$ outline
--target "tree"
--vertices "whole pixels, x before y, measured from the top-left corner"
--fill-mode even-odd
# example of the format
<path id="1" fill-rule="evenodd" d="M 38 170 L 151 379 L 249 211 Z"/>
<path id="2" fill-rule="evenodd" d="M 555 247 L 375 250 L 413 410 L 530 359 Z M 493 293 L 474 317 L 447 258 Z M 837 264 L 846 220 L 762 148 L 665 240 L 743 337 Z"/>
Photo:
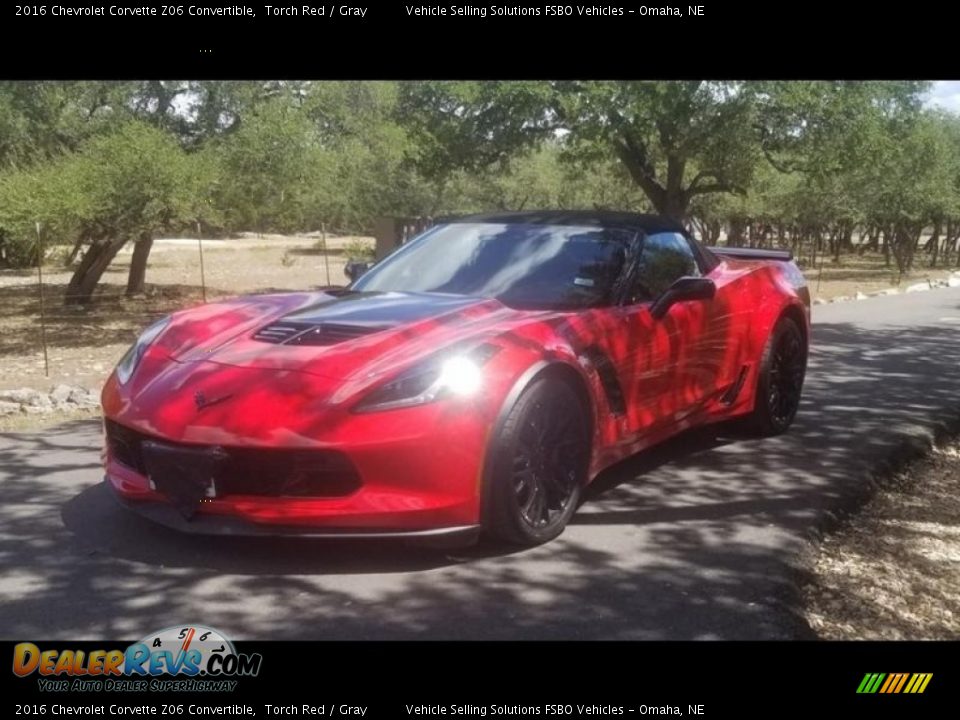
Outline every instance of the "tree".
<path id="1" fill-rule="evenodd" d="M 419 142 L 415 160 L 423 173 L 437 178 L 457 167 L 471 169 L 506 161 L 521 148 L 559 138 L 571 156 L 581 160 L 617 159 L 657 212 L 683 220 L 694 197 L 719 192 L 743 192 L 749 181 L 759 152 L 753 132 L 752 97 L 744 91 L 743 83 L 698 81 L 564 82 L 503 82 L 413 83 L 406 85 L 402 116 Z"/>
<path id="2" fill-rule="evenodd" d="M 38 164 L 21 170 L 8 171 L 0 176 L 0 258 L 7 266 L 24 267 L 36 265 L 40 260 L 38 249 L 37 224 L 41 227 L 44 246 L 48 248 L 57 244 L 69 242 L 77 233 L 83 198 L 77 188 L 75 168 L 54 164 Z"/>
<path id="3" fill-rule="evenodd" d="M 938 113 L 926 112 L 913 123 L 886 138 L 886 146 L 879 161 L 863 170 L 868 175 L 870 189 L 868 210 L 872 219 L 884 230 L 887 245 L 901 276 L 912 268 L 921 235 L 925 228 L 942 224 L 951 215 L 956 217 L 957 148 L 947 130 L 949 121 Z"/>
<path id="4" fill-rule="evenodd" d="M 301 229 L 308 199 L 319 191 L 327 176 L 322 172 L 325 162 L 313 124 L 308 117 L 284 99 L 264 103 L 246 115 L 242 125 L 219 144 L 213 154 L 225 181 L 216 189 L 216 202 L 222 209 L 225 222 L 232 229 L 250 229 L 262 233 L 268 230 L 287 231 Z"/>
<path id="5" fill-rule="evenodd" d="M 58 82 L 42 81 L 1 81 L 0 86 L 0 169 L 22 168 L 34 163 L 53 160 L 64 153 L 76 150 L 83 141 L 106 130 L 118 120 L 128 117 L 124 93 L 126 88 L 124 83 L 83 81 Z"/>
<path id="6" fill-rule="evenodd" d="M 504 167 L 527 148 L 549 141 L 562 141 L 568 156 L 598 160 L 618 159 L 657 212 L 685 221 L 693 203 L 702 208 L 711 203 L 699 201 L 715 194 L 746 194 L 763 157 L 781 172 L 802 172 L 824 190 L 839 174 L 859 166 L 875 149 L 877 136 L 898 126 L 908 126 L 919 110 L 926 82 L 791 81 L 787 82 L 648 81 L 564 82 L 418 82 L 404 84 L 399 116 L 417 141 L 412 159 L 427 178 L 443 178 L 458 168 L 472 171 L 496 165 Z"/>
<path id="7" fill-rule="evenodd" d="M 140 122 L 131 121 L 110 134 L 97 137 L 84 144 L 77 153 L 61 162 L 60 170 L 74 174 L 82 200 L 77 207 L 79 231 L 88 247 L 69 283 L 65 300 L 66 304 L 88 303 L 101 276 L 123 246 L 131 241 L 136 243 L 127 289 L 128 294 L 142 292 L 147 259 L 155 234 L 162 230 L 169 230 L 196 217 L 204 195 L 198 181 L 200 175 L 172 136 Z"/>

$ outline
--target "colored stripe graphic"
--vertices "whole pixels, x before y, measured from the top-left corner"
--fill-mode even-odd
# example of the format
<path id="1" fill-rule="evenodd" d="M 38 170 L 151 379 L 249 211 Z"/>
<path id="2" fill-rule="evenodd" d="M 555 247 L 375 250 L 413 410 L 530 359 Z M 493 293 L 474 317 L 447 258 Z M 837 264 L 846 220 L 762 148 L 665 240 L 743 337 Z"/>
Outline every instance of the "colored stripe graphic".
<path id="1" fill-rule="evenodd" d="M 901 693 L 908 694 L 922 694 L 932 678 L 932 673 L 894 673 L 890 674 L 880 673 L 866 673 L 857 689 L 857 694 L 897 694 Z"/>
<path id="2" fill-rule="evenodd" d="M 885 673 L 869 673 L 866 674 L 857 691 L 858 693 L 869 694 L 876 693 L 886 675 Z"/>
<path id="3" fill-rule="evenodd" d="M 909 689 L 904 691 L 916 694 L 923 693 L 933 674 L 928 673 L 922 673 L 918 674 L 914 674 L 908 686 Z"/>
<path id="4" fill-rule="evenodd" d="M 894 673 L 889 675 L 889 677 L 880 690 L 880 693 L 893 694 L 898 693 L 909 676 L 909 673 Z"/>

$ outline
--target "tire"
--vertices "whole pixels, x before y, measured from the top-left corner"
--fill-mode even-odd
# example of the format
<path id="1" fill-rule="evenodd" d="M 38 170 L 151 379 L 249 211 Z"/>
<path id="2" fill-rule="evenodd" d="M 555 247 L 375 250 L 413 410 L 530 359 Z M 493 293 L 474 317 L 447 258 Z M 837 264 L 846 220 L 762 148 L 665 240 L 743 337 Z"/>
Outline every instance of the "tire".
<path id="1" fill-rule="evenodd" d="M 807 348 L 803 333 L 797 323 L 791 318 L 781 317 L 777 322 L 767 342 L 761 359 L 755 399 L 755 407 L 746 424 L 751 433 L 761 436 L 773 436 L 785 432 L 792 424 L 799 406 L 807 362 Z"/>
<path id="2" fill-rule="evenodd" d="M 488 475 L 482 525 L 486 536 L 512 545 L 533 546 L 547 542 L 559 536 L 576 510 L 587 477 L 590 455 L 590 425 L 583 403 L 569 384 L 559 379 L 544 377 L 533 381 L 511 409 L 492 447 L 492 472 Z"/>

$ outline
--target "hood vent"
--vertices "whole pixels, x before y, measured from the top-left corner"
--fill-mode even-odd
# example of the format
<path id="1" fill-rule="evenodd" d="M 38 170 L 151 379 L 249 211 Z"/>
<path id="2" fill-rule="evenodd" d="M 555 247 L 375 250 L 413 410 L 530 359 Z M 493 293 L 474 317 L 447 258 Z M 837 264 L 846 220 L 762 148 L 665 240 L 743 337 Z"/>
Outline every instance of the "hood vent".
<path id="1" fill-rule="evenodd" d="M 280 321 L 262 328 L 254 334 L 253 339 L 262 342 L 276 344 L 310 346 L 329 346 L 381 331 L 386 328 L 330 323 L 304 323 Z"/>
<path id="2" fill-rule="evenodd" d="M 257 331 L 253 337 L 254 340 L 278 344 L 282 344 L 299 334 L 314 328 L 314 325 L 305 323 L 297 323 L 279 322 L 267 326 Z"/>

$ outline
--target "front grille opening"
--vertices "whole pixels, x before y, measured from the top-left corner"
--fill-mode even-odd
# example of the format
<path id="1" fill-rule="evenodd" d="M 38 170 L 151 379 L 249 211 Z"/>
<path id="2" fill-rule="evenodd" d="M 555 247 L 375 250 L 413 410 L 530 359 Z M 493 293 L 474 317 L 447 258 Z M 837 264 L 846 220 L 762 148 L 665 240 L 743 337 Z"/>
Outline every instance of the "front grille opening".
<path id="1" fill-rule="evenodd" d="M 214 478 L 218 496 L 237 495 L 271 497 L 326 498 L 345 497 L 357 491 L 362 483 L 356 468 L 345 454 L 334 450 L 222 447 L 225 457 L 216 470 Z M 196 448 L 201 446 L 170 442 L 144 434 L 110 420 L 105 422 L 108 447 L 115 460 L 143 475 L 147 474 L 141 452 L 141 443 L 146 440 L 162 443 L 171 447 Z"/>

